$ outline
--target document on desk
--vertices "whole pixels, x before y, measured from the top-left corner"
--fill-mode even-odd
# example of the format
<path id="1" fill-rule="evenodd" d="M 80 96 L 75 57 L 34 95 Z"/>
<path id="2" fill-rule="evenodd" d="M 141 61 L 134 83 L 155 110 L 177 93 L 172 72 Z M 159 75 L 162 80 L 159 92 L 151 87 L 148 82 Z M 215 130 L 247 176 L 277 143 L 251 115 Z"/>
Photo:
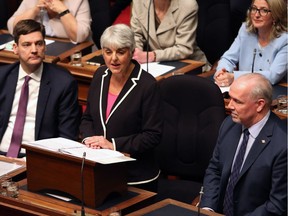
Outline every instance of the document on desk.
<path id="1" fill-rule="evenodd" d="M 84 157 L 83 156 L 83 153 L 86 152 L 86 159 L 89 160 L 94 161 L 98 163 L 105 164 L 109 164 L 123 162 L 132 161 L 136 160 L 134 158 L 128 157 L 121 153 L 120 152 L 107 149 L 95 149 L 89 148 L 82 144 L 78 142 L 71 140 L 59 137 L 60 138 L 53 138 L 40 140 L 29 143 L 28 145 L 39 148 L 52 151 L 59 152 L 70 155 L 80 158 Z"/>
<path id="2" fill-rule="evenodd" d="M 173 66 L 164 65 L 159 62 L 150 62 L 152 63 L 148 63 L 148 72 L 154 76 L 155 77 L 161 76 L 162 75 L 176 68 Z M 143 63 L 145 64 L 141 64 L 141 68 L 146 71 L 147 71 L 147 63 Z"/>
<path id="3" fill-rule="evenodd" d="M 0 173 L 0 177 L 10 173 L 17 170 L 18 169 L 19 169 L 24 166 L 13 163 L 2 161 L 0 161 L 0 168 L 1 166 Z"/>
<path id="4" fill-rule="evenodd" d="M 3 49 L 7 50 L 8 51 L 13 51 L 13 44 L 15 43 L 13 39 L 12 41 L 6 42 L 8 43 L 3 44 L 0 46 L 0 50 Z M 53 40 L 47 39 L 46 39 L 45 40 L 46 45 L 48 45 L 56 41 Z"/>
<path id="5" fill-rule="evenodd" d="M 219 87 L 222 93 L 229 92 L 230 88 L 230 86 L 226 86 L 228 87 Z"/>

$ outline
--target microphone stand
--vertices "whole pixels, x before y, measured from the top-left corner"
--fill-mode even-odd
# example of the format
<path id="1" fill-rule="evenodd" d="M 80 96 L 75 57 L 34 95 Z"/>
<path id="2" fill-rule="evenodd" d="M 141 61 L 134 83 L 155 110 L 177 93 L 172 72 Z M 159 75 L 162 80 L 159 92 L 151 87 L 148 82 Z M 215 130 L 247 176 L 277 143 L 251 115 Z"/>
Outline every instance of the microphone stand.
<path id="1" fill-rule="evenodd" d="M 254 65 L 256 53 L 256 47 L 253 52 L 253 56 L 252 67 L 252 71 L 251 71 L 253 74 L 254 70 Z"/>
<path id="2" fill-rule="evenodd" d="M 86 155 L 86 152 L 83 152 L 83 155 L 81 167 L 81 190 L 82 196 L 81 200 L 82 198 L 81 205 L 81 216 L 85 216 L 84 201 L 84 176 L 83 172 L 85 159 Z"/>
<path id="3" fill-rule="evenodd" d="M 202 198 L 203 193 L 204 195 L 204 188 L 202 185 L 199 193 L 199 200 L 198 204 L 197 208 L 198 206 L 198 211 L 197 216 L 200 216 L 200 205 Z"/>
<path id="4" fill-rule="evenodd" d="M 150 33 L 149 35 L 150 27 L 150 11 L 152 0 L 150 0 L 149 3 L 148 7 L 147 26 L 147 34 L 146 49 L 146 60 L 147 68 L 147 72 L 149 72 L 148 63 L 149 45 Z"/>
<path id="5" fill-rule="evenodd" d="M 45 12 L 44 7 L 40 7 L 40 22 L 42 26 L 43 24 L 44 14 Z"/>

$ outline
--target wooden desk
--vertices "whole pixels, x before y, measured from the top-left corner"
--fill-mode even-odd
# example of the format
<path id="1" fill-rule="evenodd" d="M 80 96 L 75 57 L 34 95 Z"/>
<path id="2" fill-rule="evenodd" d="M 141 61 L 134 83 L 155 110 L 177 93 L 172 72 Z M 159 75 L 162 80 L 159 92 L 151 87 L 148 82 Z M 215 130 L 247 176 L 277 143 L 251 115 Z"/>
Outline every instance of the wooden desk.
<path id="1" fill-rule="evenodd" d="M 31 216 L 42 215 L 56 216 L 71 215 L 81 215 L 81 205 L 69 202 L 64 201 L 44 195 L 30 192 L 25 189 L 26 181 L 23 181 L 19 183 L 24 189 L 19 189 L 19 197 L 16 199 L 5 197 L 0 195 L 0 215 L 7 215 L 20 216 L 27 215 Z M 147 191 L 132 187 L 128 187 L 128 193 L 130 193 L 126 197 L 122 198 L 115 198 L 108 200 L 102 205 L 94 209 L 89 208 L 85 207 L 86 216 L 93 215 L 100 215 L 104 216 L 109 214 L 112 207 L 115 207 L 125 214 L 125 212 L 129 213 L 136 206 L 144 203 L 150 199 L 155 196 L 155 193 Z"/>
<path id="2" fill-rule="evenodd" d="M 15 171 L 10 172 L 4 177 L 9 178 L 14 178 L 19 176 L 20 175 L 24 174 L 26 171 L 26 163 L 25 161 L 20 159 L 10 158 L 4 156 L 0 156 L 0 161 L 4 162 L 13 163 L 18 164 L 16 165 L 21 165 L 21 167 L 20 168 L 15 170 Z"/>
<path id="3" fill-rule="evenodd" d="M 79 50 L 81 51 L 89 48 L 93 46 L 93 42 L 91 41 L 86 41 L 78 44 L 74 44 L 72 43 L 67 39 L 54 38 L 50 37 L 46 37 L 46 39 L 53 40 L 56 42 L 47 45 L 47 49 L 44 61 L 50 63 L 55 63 L 59 61 L 62 61 L 69 58 L 75 51 L 75 50 Z M 10 64 L 15 62 L 18 61 L 18 55 L 15 55 L 13 52 L 5 50 L 0 50 L 0 61 L 1 63 Z M 13 39 L 13 37 L 9 35 L 8 31 L 6 30 L 0 30 L 0 35 L 10 38 L 9 41 L 14 40 Z M 57 46 L 61 46 L 61 49 L 57 50 Z M 3 42 L 0 41 L 0 44 L 3 44 Z M 59 52 L 61 53 L 55 54 L 57 55 L 53 54 Z"/>
<path id="4" fill-rule="evenodd" d="M 100 56 L 101 54 L 101 50 L 98 50 L 94 52 L 87 55 L 83 56 L 82 61 L 83 67 L 79 67 L 70 65 L 70 62 L 66 60 L 57 62 L 57 64 L 68 69 L 75 77 L 78 81 L 78 97 L 81 104 L 86 104 L 87 97 L 90 84 L 92 79 L 95 72 L 98 68 L 100 66 L 87 64 L 88 61 L 92 58 L 96 56 Z M 198 70 L 198 71 L 202 72 L 202 66 L 206 64 L 203 62 L 195 61 L 187 59 L 179 61 L 187 64 L 183 67 L 177 68 L 177 69 L 160 76 L 156 77 L 157 81 L 174 75 L 189 73 L 194 72 Z"/>
<path id="5" fill-rule="evenodd" d="M 128 216 L 137 216 L 142 215 L 149 214 L 149 216 L 156 216 L 160 215 L 171 216 L 179 215 L 184 216 L 197 216 L 198 210 L 198 208 L 194 206 L 184 203 L 171 199 L 166 199 L 151 205 L 139 210 L 127 215 Z M 201 209 L 200 210 L 200 215 L 202 216 L 206 215 L 207 216 L 221 216 L 221 214 L 216 213 Z"/>

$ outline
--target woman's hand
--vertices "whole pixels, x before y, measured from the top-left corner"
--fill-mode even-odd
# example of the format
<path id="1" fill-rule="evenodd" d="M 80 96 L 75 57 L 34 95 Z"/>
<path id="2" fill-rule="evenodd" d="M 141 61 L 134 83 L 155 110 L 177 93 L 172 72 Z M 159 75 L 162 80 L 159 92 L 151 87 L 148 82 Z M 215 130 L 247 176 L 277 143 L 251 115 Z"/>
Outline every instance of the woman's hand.
<path id="1" fill-rule="evenodd" d="M 136 47 L 133 55 L 133 59 L 134 59 L 140 63 L 140 64 L 145 63 L 147 62 L 147 52 L 145 51 L 140 50 L 142 49 L 137 48 Z M 148 52 L 148 62 L 152 62 L 154 61 L 155 57 L 153 52 Z"/>
<path id="2" fill-rule="evenodd" d="M 106 139 L 102 136 L 93 136 L 91 137 L 90 137 L 86 139 L 85 139 L 84 143 L 87 147 L 95 149 L 109 149 L 114 150 L 113 148 L 113 144 Z"/>
<path id="3" fill-rule="evenodd" d="M 223 87 L 230 86 L 234 79 L 234 75 L 233 74 L 228 72 L 227 70 L 223 68 L 222 70 L 216 72 L 214 76 L 215 83 L 220 87 Z"/>
<path id="4" fill-rule="evenodd" d="M 66 10 L 67 10 L 67 8 L 63 2 L 59 0 L 45 0 L 45 5 L 48 10 L 50 9 L 52 11 L 58 14 Z"/>

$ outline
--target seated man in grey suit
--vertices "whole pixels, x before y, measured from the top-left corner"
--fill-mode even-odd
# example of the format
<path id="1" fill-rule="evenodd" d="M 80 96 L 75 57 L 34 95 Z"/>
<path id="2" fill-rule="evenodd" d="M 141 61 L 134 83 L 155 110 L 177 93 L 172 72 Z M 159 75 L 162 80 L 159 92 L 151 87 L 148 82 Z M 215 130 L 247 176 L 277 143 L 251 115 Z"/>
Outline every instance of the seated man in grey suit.
<path id="1" fill-rule="evenodd" d="M 231 111 L 231 115 L 225 119 L 220 129 L 219 135 L 215 149 L 204 179 L 204 195 L 200 206 L 226 215 L 241 216 L 249 215 L 250 216 L 287 215 L 287 134 L 285 122 L 279 119 L 270 109 L 272 98 L 272 87 L 268 80 L 261 74 L 253 73 L 249 73 L 241 76 L 232 83 L 229 93 L 231 98 L 228 107 Z"/>
<path id="2" fill-rule="evenodd" d="M 45 34 L 45 28 L 39 23 L 33 20 L 24 20 L 18 22 L 14 29 L 14 39 L 13 52 L 19 56 L 19 62 L 9 65 L 2 66 L 0 69 L 0 154 L 10 157 L 21 157 L 25 156 L 25 149 L 21 149 L 21 145 L 32 141 L 47 138 L 61 137 L 76 140 L 78 136 L 79 113 L 77 82 L 67 70 L 52 64 L 44 63 L 46 45 L 44 40 Z"/>

